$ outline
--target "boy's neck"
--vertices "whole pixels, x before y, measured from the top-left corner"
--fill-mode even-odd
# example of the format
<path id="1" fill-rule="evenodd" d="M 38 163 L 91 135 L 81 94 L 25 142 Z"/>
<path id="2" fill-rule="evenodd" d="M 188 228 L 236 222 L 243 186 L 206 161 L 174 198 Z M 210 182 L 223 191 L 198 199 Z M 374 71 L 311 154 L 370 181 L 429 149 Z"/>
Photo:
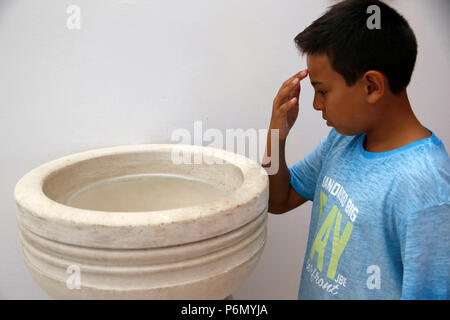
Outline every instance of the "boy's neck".
<path id="1" fill-rule="evenodd" d="M 364 149 L 370 152 L 381 152 L 390 151 L 401 147 L 411 143 L 431 136 L 430 132 L 422 126 L 414 114 L 409 102 L 406 90 L 398 95 L 392 95 L 388 105 L 386 106 L 382 117 L 375 127 L 366 132 L 366 138 L 364 142 Z"/>

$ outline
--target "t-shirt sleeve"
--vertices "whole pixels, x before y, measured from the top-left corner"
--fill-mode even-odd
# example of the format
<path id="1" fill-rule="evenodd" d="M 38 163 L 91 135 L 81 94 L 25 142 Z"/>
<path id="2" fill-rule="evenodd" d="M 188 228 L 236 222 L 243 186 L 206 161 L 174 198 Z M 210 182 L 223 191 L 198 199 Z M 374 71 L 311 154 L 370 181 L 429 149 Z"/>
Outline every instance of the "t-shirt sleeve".
<path id="1" fill-rule="evenodd" d="M 325 150 L 329 144 L 330 137 L 334 129 L 332 129 L 328 135 L 322 139 L 318 145 L 308 154 L 302 159 L 289 168 L 290 176 L 291 176 L 290 183 L 297 193 L 309 200 L 313 201 L 317 181 L 322 165 L 323 159 L 323 155 L 326 154 Z"/>
<path id="2" fill-rule="evenodd" d="M 419 299 L 435 300 L 436 299 L 449 299 L 449 259 L 450 249 L 448 232 L 450 229 L 450 203 L 444 203 L 408 215 L 402 220 L 400 231 L 400 237 L 403 265 L 402 299 L 414 300 Z"/>

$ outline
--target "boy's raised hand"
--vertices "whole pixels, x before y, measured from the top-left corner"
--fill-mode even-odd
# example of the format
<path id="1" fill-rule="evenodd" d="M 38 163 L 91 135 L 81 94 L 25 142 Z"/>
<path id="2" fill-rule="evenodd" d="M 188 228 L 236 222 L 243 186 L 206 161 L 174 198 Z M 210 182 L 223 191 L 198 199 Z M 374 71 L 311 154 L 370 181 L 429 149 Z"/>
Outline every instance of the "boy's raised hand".
<path id="1" fill-rule="evenodd" d="M 308 73 L 308 69 L 306 69 L 296 74 L 284 82 L 273 102 L 272 115 L 270 125 L 270 129 L 279 129 L 279 140 L 285 140 L 289 132 L 297 118 L 299 110 L 299 96 L 301 88 L 300 81 L 306 77 Z"/>

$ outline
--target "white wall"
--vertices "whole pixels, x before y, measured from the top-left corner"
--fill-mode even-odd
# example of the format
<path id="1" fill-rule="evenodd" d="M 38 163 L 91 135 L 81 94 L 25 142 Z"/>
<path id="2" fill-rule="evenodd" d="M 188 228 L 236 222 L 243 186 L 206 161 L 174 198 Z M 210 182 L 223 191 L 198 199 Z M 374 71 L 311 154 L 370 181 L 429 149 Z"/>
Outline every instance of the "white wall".
<path id="1" fill-rule="evenodd" d="M 0 204 L 0 299 L 44 299 L 48 298 L 31 279 L 21 257 L 13 192 L 16 182 L 30 170 L 46 162 L 72 153 L 100 147 L 128 144 L 169 142 L 173 129 L 186 128 L 192 132 L 194 120 L 202 120 L 203 129 L 217 128 L 224 132 L 228 128 L 265 129 L 269 124 L 273 98 L 284 80 L 306 66 L 305 58 L 300 57 L 293 44 L 293 38 L 315 19 L 319 17 L 333 1 L 321 0 L 232 0 L 222 1 L 200 0 L 185 1 L 103 0 L 0 0 L 0 139 L 2 162 L 0 192 L 5 198 Z M 408 92 L 416 114 L 423 124 L 435 132 L 448 147 L 450 142 L 449 79 L 448 55 L 449 51 L 449 2 L 445 0 L 424 1 L 394 0 L 389 2 L 408 19 L 418 38 L 419 52 L 417 64 Z M 307 236 L 311 202 L 282 216 L 270 216 L 268 242 L 262 259 L 254 272 L 234 295 L 235 299 L 296 299 Z M 287 161 L 290 166 L 309 152 L 328 131 L 320 115 L 312 109 L 313 90 L 306 81 L 301 96 L 301 113 L 287 143 Z M 68 30 L 66 7 L 76 3 L 81 9 L 81 30 Z"/>

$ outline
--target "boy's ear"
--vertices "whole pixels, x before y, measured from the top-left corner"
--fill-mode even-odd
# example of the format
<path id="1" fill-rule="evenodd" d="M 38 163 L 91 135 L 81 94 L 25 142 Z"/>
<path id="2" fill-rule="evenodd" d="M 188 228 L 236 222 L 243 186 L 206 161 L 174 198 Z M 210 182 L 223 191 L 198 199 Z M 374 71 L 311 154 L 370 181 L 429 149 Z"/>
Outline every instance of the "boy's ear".
<path id="1" fill-rule="evenodd" d="M 383 74 L 378 71 L 370 70 L 365 73 L 363 77 L 364 87 L 366 92 L 368 102 L 372 104 L 375 103 L 383 96 L 386 85 L 387 78 L 385 78 Z"/>

